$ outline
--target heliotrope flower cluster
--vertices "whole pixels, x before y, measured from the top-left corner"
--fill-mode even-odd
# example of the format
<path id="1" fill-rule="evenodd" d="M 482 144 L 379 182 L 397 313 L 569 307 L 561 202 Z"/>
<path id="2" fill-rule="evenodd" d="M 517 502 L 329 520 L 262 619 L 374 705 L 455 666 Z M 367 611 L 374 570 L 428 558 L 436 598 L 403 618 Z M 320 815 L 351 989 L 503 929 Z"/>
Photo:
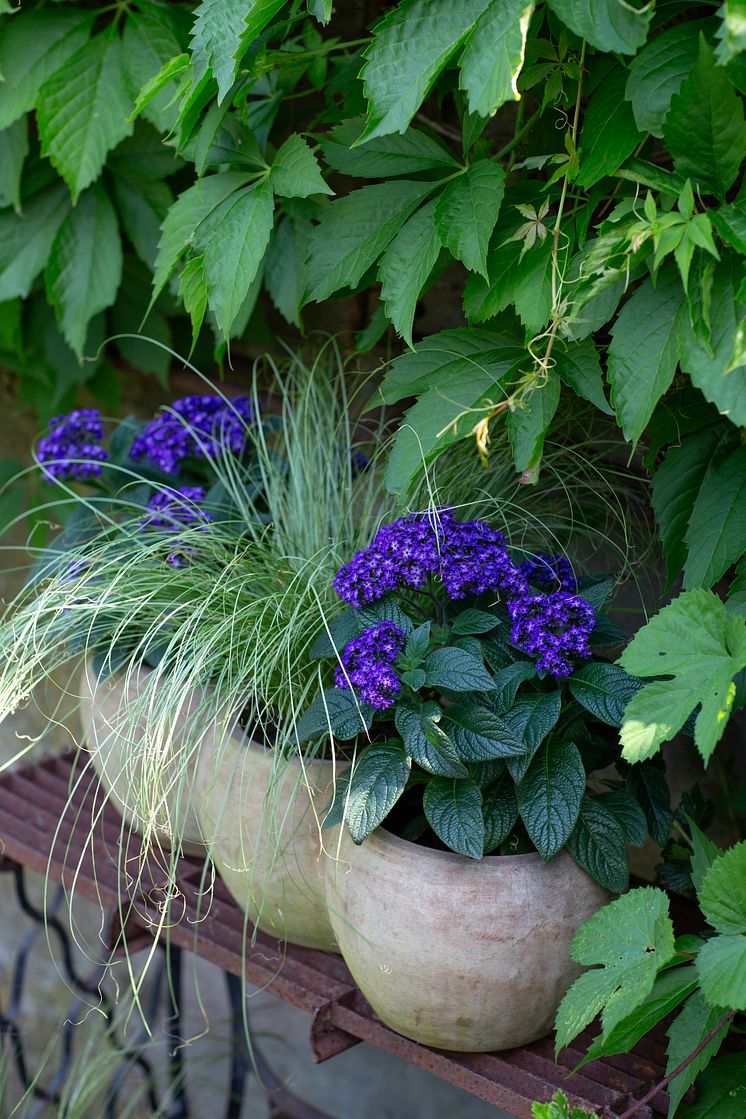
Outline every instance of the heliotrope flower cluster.
<path id="1" fill-rule="evenodd" d="M 168 410 L 155 417 L 134 440 L 130 452 L 130 457 L 137 462 L 146 460 L 167 474 L 177 474 L 184 459 L 191 457 L 213 459 L 227 453 L 240 454 L 245 445 L 247 428 L 255 416 L 250 401 L 244 396 L 228 401 L 213 395 L 190 395 L 174 402 Z"/>
<path id="2" fill-rule="evenodd" d="M 370 627 L 347 644 L 342 654 L 341 663 L 336 669 L 335 682 L 337 687 L 343 689 L 353 688 L 361 700 L 380 710 L 390 707 L 397 699 L 401 690 L 401 683 L 393 665 L 404 647 L 406 639 L 404 632 L 392 622 L 381 622 Z"/>
<path id="3" fill-rule="evenodd" d="M 512 620 L 511 643 L 534 658 L 538 669 L 557 677 L 569 676 L 574 670 L 573 657 L 590 658 L 589 639 L 596 622 L 594 610 L 591 605 L 576 595 L 563 591 L 548 594 L 528 595 L 516 598 L 508 603 L 508 611 Z"/>
<path id="4" fill-rule="evenodd" d="M 523 562 L 519 565 L 519 570 L 529 584 L 540 589 L 558 589 L 574 593 L 577 589 L 577 582 L 571 565 L 566 557 L 560 555 L 552 556 L 544 553 L 540 553 L 530 559 Z"/>
<path id="5" fill-rule="evenodd" d="M 456 601 L 470 594 L 501 591 L 511 594 L 526 593 L 527 584 L 508 554 L 503 535 L 482 521 L 458 522 L 448 510 L 422 514 L 411 514 L 379 529 L 370 545 L 358 553 L 336 574 L 334 586 L 341 598 L 356 609 L 376 601 L 390 592 L 405 586 L 421 590 L 429 576 L 440 577 L 448 596 Z"/>
<path id="6" fill-rule="evenodd" d="M 108 455 L 101 445 L 103 429 L 100 413 L 94 409 L 77 409 L 66 415 L 59 415 L 49 420 L 49 434 L 40 440 L 37 452 L 39 460 L 48 476 L 60 480 L 71 479 L 82 480 L 102 474 L 102 463 L 107 461 Z"/>
<path id="7" fill-rule="evenodd" d="M 153 528 L 169 530 L 178 530 L 196 525 L 205 524 L 213 519 L 210 513 L 199 507 L 198 503 L 204 499 L 205 491 L 203 487 L 195 486 L 188 486 L 170 490 L 159 491 L 148 502 L 146 513 L 141 520 L 142 528 Z M 194 552 L 194 548 L 188 545 L 180 546 L 178 539 L 174 543 L 174 549 L 167 557 L 166 561 L 169 566 L 178 568 L 187 567 Z"/>

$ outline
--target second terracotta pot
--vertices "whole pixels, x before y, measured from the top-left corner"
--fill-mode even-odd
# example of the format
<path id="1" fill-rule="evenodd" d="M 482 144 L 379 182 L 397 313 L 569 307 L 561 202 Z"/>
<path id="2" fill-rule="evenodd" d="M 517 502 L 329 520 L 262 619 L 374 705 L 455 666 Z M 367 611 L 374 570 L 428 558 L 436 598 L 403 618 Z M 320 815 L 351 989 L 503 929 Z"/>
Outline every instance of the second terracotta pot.
<path id="1" fill-rule="evenodd" d="M 357 848 L 345 833 L 328 880 L 329 915 L 343 956 L 359 987 L 381 1019 L 394 1030 L 421 1043 L 440 1048 L 475 1052 L 506 1049 L 524 1045 L 550 1032 L 560 1000 L 581 969 L 569 958 L 568 946 L 579 926 L 611 897 L 583 871 L 565 851 L 546 865 L 538 854 L 487 857 L 479 861 L 409 843 L 379 828 Z"/>

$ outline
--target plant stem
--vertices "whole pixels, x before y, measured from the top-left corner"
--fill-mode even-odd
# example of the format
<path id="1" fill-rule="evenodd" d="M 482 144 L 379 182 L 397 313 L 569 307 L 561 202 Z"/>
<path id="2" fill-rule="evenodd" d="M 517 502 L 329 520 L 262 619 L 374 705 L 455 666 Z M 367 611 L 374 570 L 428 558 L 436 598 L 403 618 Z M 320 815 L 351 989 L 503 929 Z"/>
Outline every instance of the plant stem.
<path id="1" fill-rule="evenodd" d="M 658 1092 L 662 1090 L 686 1068 L 706 1047 L 726 1024 L 734 1017 L 736 1011 L 730 1010 L 702 1040 L 692 1052 L 670 1073 L 662 1080 L 653 1086 L 646 1095 L 623 1113 L 618 1119 L 629 1119 L 640 1111 Z"/>

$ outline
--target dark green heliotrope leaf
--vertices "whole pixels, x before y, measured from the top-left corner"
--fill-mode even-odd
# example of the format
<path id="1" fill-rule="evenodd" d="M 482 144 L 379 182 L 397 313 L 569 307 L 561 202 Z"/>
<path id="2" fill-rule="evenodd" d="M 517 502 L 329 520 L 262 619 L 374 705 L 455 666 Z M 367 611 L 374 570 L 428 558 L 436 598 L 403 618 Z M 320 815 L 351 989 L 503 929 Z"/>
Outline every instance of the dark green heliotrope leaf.
<path id="1" fill-rule="evenodd" d="M 421 662 L 430 645 L 430 639 L 431 623 L 428 620 L 412 630 L 408 637 L 403 655 L 406 662 L 411 666 L 416 666 Z"/>
<path id="2" fill-rule="evenodd" d="M 555 348 L 556 370 L 561 380 L 571 387 L 577 394 L 587 400 L 603 413 L 614 415 L 605 397 L 602 372 L 598 353 L 592 340 L 587 339 L 568 346 L 564 349 Z"/>
<path id="3" fill-rule="evenodd" d="M 278 150 L 272 163 L 270 182 L 275 193 L 281 196 L 305 198 L 314 194 L 323 194 L 332 195 L 333 191 L 323 179 L 316 157 L 304 138 L 294 132 L 283 143 Z"/>
<path id="4" fill-rule="evenodd" d="M 204 253 L 209 306 L 215 315 L 217 326 L 224 336 L 228 336 L 261 266 L 273 225 L 273 197 L 270 183 L 264 180 L 238 191 L 214 219 L 201 225 L 195 237 L 195 247 Z"/>
<path id="5" fill-rule="evenodd" d="M 454 745 L 460 757 L 468 761 L 480 762 L 498 758 L 514 758 L 525 753 L 526 747 L 508 724 L 491 710 L 483 705 L 469 702 L 449 706 L 443 713 L 443 726 Z"/>
<path id="6" fill-rule="evenodd" d="M 517 83 L 524 61 L 526 39 L 534 5 L 533 0 L 492 0 L 478 20 L 469 38 L 460 61 L 460 88 L 465 90 L 470 111 L 483 117 L 492 116 L 505 101 L 520 99 Z"/>
<path id="7" fill-rule="evenodd" d="M 488 159 L 481 159 L 470 165 L 463 174 L 453 179 L 438 197 L 435 210 L 435 222 L 440 239 L 444 246 L 471 271 L 479 272 L 487 279 L 487 249 L 497 221 L 505 189 L 505 172 L 500 165 Z"/>
<path id="8" fill-rule="evenodd" d="M 516 784 L 522 780 L 537 749 L 558 721 L 561 710 L 561 696 L 559 690 L 523 696 L 518 699 L 511 709 L 505 712 L 502 717 L 527 750 L 524 756 L 508 760 L 508 768 Z"/>
<path id="9" fill-rule="evenodd" d="M 39 89 L 45 80 L 59 69 L 88 39 L 95 17 L 94 13 L 83 13 L 79 10 L 49 9 L 18 12 L 16 6 L 14 19 L 3 22 L 3 30 L 0 39 L 0 72 L 4 78 L 0 86 L 0 128 L 6 128 L 36 104 Z"/>
<path id="10" fill-rule="evenodd" d="M 619 64 L 604 77 L 591 96 L 584 118 L 583 127 L 580 137 L 580 168 L 576 180 L 587 191 L 603 178 L 614 173 L 632 153 L 643 138 L 635 123 L 632 107 L 624 98 L 628 72 Z"/>
<path id="11" fill-rule="evenodd" d="M 638 801 L 626 789 L 618 788 L 601 794 L 594 798 L 596 802 L 600 804 L 614 815 L 621 827 L 627 842 L 636 846 L 641 846 L 645 843 L 648 833 L 647 819 Z"/>
<path id="12" fill-rule="evenodd" d="M 631 62 L 626 88 L 626 97 L 631 103 L 636 123 L 641 132 L 649 132 L 658 137 L 662 136 L 664 122 L 671 103 L 671 99 L 691 72 L 698 58 L 701 20 L 677 25 L 666 29 L 649 41 Z"/>
<path id="13" fill-rule="evenodd" d="M 507 435 L 511 445 L 516 470 L 520 472 L 530 471 L 538 467 L 542 457 L 545 439 L 559 403 L 560 393 L 560 381 L 555 371 L 549 370 L 545 382 L 531 390 L 522 405 L 509 412 L 506 422 Z"/>
<path id="14" fill-rule="evenodd" d="M 0 215 L 0 303 L 17 297 L 26 298 L 34 281 L 47 262 L 55 236 L 70 207 L 69 195 L 64 185 L 59 182 L 37 194 L 23 205 L 23 218 L 8 210 Z"/>
<path id="15" fill-rule="evenodd" d="M 577 822 L 586 781 L 585 771 L 580 753 L 573 742 L 554 742 L 539 746 L 524 777 L 516 789 L 519 812 L 530 838 L 546 862 L 554 857 L 567 841 Z"/>
<path id="16" fill-rule="evenodd" d="M 325 161 L 331 167 L 348 175 L 363 178 L 393 178 L 398 176 L 433 171 L 446 172 L 459 166 L 458 162 L 439 140 L 415 128 L 410 128 L 400 135 L 392 135 L 367 141 L 363 146 L 352 147 L 364 128 L 364 117 L 347 119 L 329 132 L 321 141 Z"/>
<path id="17" fill-rule="evenodd" d="M 388 596 L 381 600 L 358 610 L 357 615 L 361 629 L 369 627 L 379 622 L 389 621 L 408 634 L 415 628 L 413 623 L 406 613 L 400 608 L 398 604 Z"/>
<path id="18" fill-rule="evenodd" d="M 482 810 L 484 821 L 484 853 L 487 854 L 497 849 L 510 833 L 516 824 L 518 813 L 518 809 L 514 785 L 509 775 L 504 774 L 499 781 L 491 785 L 482 794 Z"/>
<path id="19" fill-rule="evenodd" d="M 704 194 L 714 194 L 722 199 L 735 180 L 746 152 L 746 127 L 742 102 L 722 69 L 715 64 L 712 50 L 701 34 L 697 62 L 673 98 L 663 128 L 663 137 L 667 149 L 673 157 L 676 171 L 688 178 Z"/>
<path id="20" fill-rule="evenodd" d="M 667 970 L 657 977 L 651 992 L 640 1006 L 610 1031 L 605 1041 L 598 1038 L 592 1043 L 583 1060 L 582 1065 L 601 1057 L 629 1052 L 659 1022 L 668 1016 L 697 986 L 696 974 L 692 966 Z"/>
<path id="21" fill-rule="evenodd" d="M 656 286 L 649 278 L 642 284 L 623 307 L 612 329 L 612 342 L 609 349 L 608 372 L 613 406 L 626 438 L 636 444 L 645 429 L 660 398 L 670 386 L 676 370 L 679 354 L 679 330 L 684 317 L 685 297 L 678 273 L 674 267 L 661 269 Z"/>
<path id="22" fill-rule="evenodd" d="M 685 1105 L 678 1111 L 679 1119 L 741 1119 L 746 1112 L 746 1072 L 742 1052 L 735 1052 L 716 1058 L 700 1076 L 697 1081 L 695 1103 Z"/>
<path id="23" fill-rule="evenodd" d="M 383 743 L 375 743 L 364 749 L 355 763 L 349 785 L 344 818 L 353 841 L 358 845 L 383 821 L 404 790 L 410 773 L 410 762 L 402 744 L 395 741 Z"/>
<path id="24" fill-rule="evenodd" d="M 741 446 L 720 464 L 711 463 L 704 476 L 701 487 L 695 499 L 690 520 L 686 531 L 685 542 L 688 554 L 684 566 L 684 587 L 689 588 L 701 586 L 710 587 L 746 552 L 746 517 L 743 512 L 746 498 L 746 447 Z"/>
<path id="25" fill-rule="evenodd" d="M 647 4 L 638 10 L 625 0 L 548 0 L 549 6 L 564 23 L 578 36 L 602 51 L 634 55 L 645 41 L 653 12 L 653 5 Z"/>
<path id="26" fill-rule="evenodd" d="M 331 733 L 342 740 L 350 740 L 371 726 L 373 711 L 368 704 L 360 703 L 351 690 L 344 690 L 331 687 L 324 690 L 302 714 L 295 728 L 297 738 L 301 742 Z"/>
<path id="27" fill-rule="evenodd" d="M 570 690 L 574 698 L 596 718 L 612 727 L 621 727 L 626 706 L 642 685 L 641 681 L 630 676 L 618 665 L 595 662 L 585 665 L 574 673 L 569 682 Z"/>
<path id="28" fill-rule="evenodd" d="M 687 548 L 684 541 L 696 501 L 704 480 L 718 451 L 727 445 L 731 432 L 718 425 L 712 425 L 683 439 L 680 444 L 670 448 L 653 476 L 652 485 L 652 503 L 659 529 L 670 582 L 680 573 L 687 558 Z"/>
<path id="29" fill-rule="evenodd" d="M 627 855 L 625 834 L 615 815 L 599 801 L 583 797 L 576 825 L 567 840 L 567 846 L 574 859 L 601 885 L 613 893 L 620 893 L 627 889 L 629 881 L 629 865 Z"/>
<path id="30" fill-rule="evenodd" d="M 21 116 L 17 121 L 0 132 L 0 208 L 12 205 L 17 212 L 20 208 L 21 173 L 29 149 L 28 134 L 28 120 Z"/>
<path id="31" fill-rule="evenodd" d="M 132 105 L 124 83 L 121 41 L 116 31 L 110 28 L 93 38 L 65 61 L 64 66 L 46 80 L 39 91 L 37 117 L 43 155 L 47 156 L 69 187 L 73 200 L 99 176 L 108 152 L 133 130 L 128 120 Z"/>
<path id="32" fill-rule="evenodd" d="M 434 187 L 433 182 L 395 181 L 364 187 L 337 200 L 327 207 L 311 238 L 307 283 L 307 301 L 321 301 L 340 288 L 355 286 L 369 267 L 375 262 L 419 204 Z"/>
<path id="33" fill-rule="evenodd" d="M 348 609 L 342 615 L 327 622 L 322 632 L 311 647 L 310 654 L 313 658 L 335 657 L 342 652 L 345 647 L 362 629 L 357 612 L 353 609 Z"/>
<path id="34" fill-rule="evenodd" d="M 440 727 L 443 712 L 438 703 L 431 701 L 424 704 L 419 708 L 403 702 L 398 703 L 395 710 L 395 725 L 403 741 L 404 747 L 413 760 L 429 773 L 452 777 L 467 777 L 470 773 L 459 757 L 447 734 Z"/>
<path id="35" fill-rule="evenodd" d="M 48 297 L 54 308 L 61 331 L 78 358 L 82 358 L 89 322 L 93 316 L 114 303 L 120 283 L 122 268 L 122 250 L 116 214 L 103 186 L 97 184 L 85 191 L 58 230 L 46 269 L 46 282 Z"/>
<path id="36" fill-rule="evenodd" d="M 485 634 L 493 630 L 499 625 L 498 618 L 487 611 L 471 608 L 462 611 L 456 616 L 451 624 L 452 632 L 459 635 Z"/>
<path id="37" fill-rule="evenodd" d="M 498 714 L 503 715 L 514 706 L 517 692 L 521 684 L 536 676 L 536 668 L 531 661 L 518 660 L 494 672 L 495 691 L 490 695 L 490 700 Z"/>
<path id="38" fill-rule="evenodd" d="M 695 741 L 704 760 L 708 760 L 726 727 L 735 697 L 734 677 L 746 666 L 746 619 L 726 615 L 723 603 L 712 593 L 705 590 L 686 591 L 651 619 L 635 636 L 621 656 L 620 662 L 627 671 L 639 676 L 671 677 L 646 684 L 628 704 L 620 737 L 624 757 L 630 761 L 639 761 L 652 755 L 682 728 L 693 708 L 701 704 L 694 731 Z"/>
<path id="39" fill-rule="evenodd" d="M 464 0 L 455 6 L 450 0 L 404 0 L 391 9 L 375 27 L 372 43 L 364 50 L 365 61 L 361 74 L 369 107 L 368 118 L 362 140 L 405 130 L 439 74 L 463 43 L 479 17 L 488 6 L 490 0 Z"/>
<path id="40" fill-rule="evenodd" d="M 664 846 L 668 838 L 673 821 L 673 815 L 670 804 L 670 792 L 663 772 L 654 763 L 644 762 L 631 767 L 626 778 L 627 787 L 637 802 L 641 805 L 646 817 L 650 834 L 658 846 Z"/>
<path id="41" fill-rule="evenodd" d="M 438 259 L 441 247 L 435 223 L 436 200 L 432 200 L 420 208 L 407 220 L 386 249 L 380 263 L 381 296 L 387 317 L 409 346 L 413 346 L 412 329 L 418 299 Z"/>
<path id="42" fill-rule="evenodd" d="M 707 1004 L 700 992 L 695 992 L 668 1028 L 669 1045 L 667 1057 L 666 1076 L 672 1072 L 696 1050 L 723 1018 L 722 1007 L 713 1008 Z M 685 1094 L 698 1076 L 717 1054 L 728 1032 L 729 1023 L 725 1022 L 720 1030 L 685 1068 L 682 1072 L 671 1081 L 668 1089 L 670 1100 L 668 1116 L 673 1119 Z"/>
<path id="43" fill-rule="evenodd" d="M 423 806 L 426 817 L 433 830 L 449 849 L 477 860 L 482 857 L 484 850 L 485 828 L 482 813 L 482 795 L 476 783 L 470 779 L 457 780 L 444 777 L 433 777 L 426 786 L 423 801 Z"/>
<path id="44" fill-rule="evenodd" d="M 608 1039 L 615 1027 L 642 1005 L 652 991 L 657 971 L 671 961 L 675 954 L 673 925 L 670 919 L 668 898 L 662 890 L 646 887 L 631 891 L 598 911 L 579 929 L 569 949 L 574 961 L 593 970 L 585 971 L 565 995 L 557 1013 L 556 1052 L 565 1047 L 602 1011 L 602 1041 Z"/>
<path id="45" fill-rule="evenodd" d="M 734 253 L 724 253 L 721 263 L 716 266 L 712 282 L 711 297 L 711 332 L 709 349 L 696 337 L 688 316 L 684 316 L 681 340 L 681 367 L 690 377 L 693 383 L 712 404 L 736 426 L 746 426 L 746 362 L 734 352 L 734 344 L 743 309 L 736 297 L 742 274 L 742 264 Z"/>

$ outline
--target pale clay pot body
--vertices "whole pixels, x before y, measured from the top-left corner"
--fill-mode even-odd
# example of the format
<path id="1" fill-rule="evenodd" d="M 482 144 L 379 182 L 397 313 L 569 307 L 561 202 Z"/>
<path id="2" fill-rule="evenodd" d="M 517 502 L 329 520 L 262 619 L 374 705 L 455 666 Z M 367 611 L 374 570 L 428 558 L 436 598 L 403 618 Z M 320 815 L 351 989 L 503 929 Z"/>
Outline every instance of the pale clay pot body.
<path id="1" fill-rule="evenodd" d="M 441 1048 L 476 1052 L 507 1049 L 523 1045 L 550 1033 L 561 997 L 581 971 L 568 955 L 569 944 L 577 928 L 611 897 L 564 852 L 546 865 L 538 854 L 488 857 L 480 861 L 411 844 L 379 828 L 357 848 L 345 833 L 337 861 L 328 874 L 329 914 L 342 954 L 359 987 L 381 1019 L 394 1030 L 421 1043 Z"/>
<path id="2" fill-rule="evenodd" d="M 263 931 L 302 946 L 338 952 L 326 905 L 326 879 L 338 841 L 339 827 L 320 832 L 320 822 L 333 793 L 334 775 L 343 767 L 319 760 L 281 759 L 262 746 L 230 740 L 213 756 L 201 755 L 196 769 L 194 799 L 206 844 L 223 881 L 236 902 Z"/>
<path id="3" fill-rule="evenodd" d="M 143 678 L 151 671 L 143 668 L 126 675 L 118 674 L 99 683 L 90 660 L 86 662 L 80 683 L 80 713 L 84 744 L 91 754 L 92 763 L 107 794 L 128 825 L 138 832 L 152 830 L 155 841 L 168 848 L 178 839 L 186 854 L 205 854 L 199 824 L 192 797 L 195 764 L 194 749 L 189 747 L 188 738 L 190 728 L 184 726 L 202 693 L 196 691 L 186 699 L 172 726 L 165 750 L 148 759 L 148 765 L 159 771 L 159 791 L 146 809 L 147 823 L 142 814 L 143 804 L 137 791 L 141 780 L 143 760 L 141 751 L 147 751 L 148 731 L 148 716 L 144 711 L 134 726 L 128 726 L 126 736 L 122 728 L 123 709 L 137 702 Z M 202 736 L 209 742 L 210 728 Z"/>

